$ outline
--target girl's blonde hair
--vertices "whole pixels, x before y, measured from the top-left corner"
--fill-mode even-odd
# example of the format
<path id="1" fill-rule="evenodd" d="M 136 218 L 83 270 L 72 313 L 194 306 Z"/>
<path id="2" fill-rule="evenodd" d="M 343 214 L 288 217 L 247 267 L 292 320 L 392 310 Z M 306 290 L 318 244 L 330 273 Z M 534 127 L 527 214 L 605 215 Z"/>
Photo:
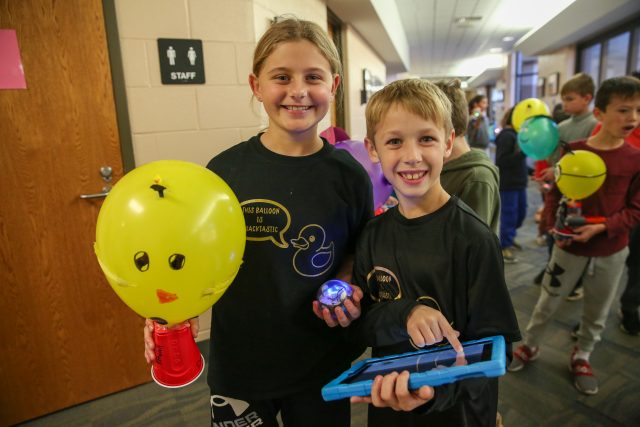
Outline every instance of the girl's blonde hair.
<path id="1" fill-rule="evenodd" d="M 374 141 L 376 128 L 390 107 L 397 106 L 424 119 L 432 121 L 443 128 L 447 137 L 453 129 L 451 114 L 451 103 L 445 94 L 434 84 L 426 80 L 418 79 L 405 79 L 392 82 L 376 93 L 370 99 L 365 110 L 367 133 L 367 137 Z"/>
<path id="2" fill-rule="evenodd" d="M 290 16 L 277 17 L 258 42 L 254 52 L 253 65 L 252 71 L 254 75 L 259 76 L 265 61 L 275 48 L 281 43 L 307 40 L 316 46 L 329 63 L 333 74 L 342 74 L 342 68 L 339 54 L 334 44 L 323 29 L 315 23 Z"/>

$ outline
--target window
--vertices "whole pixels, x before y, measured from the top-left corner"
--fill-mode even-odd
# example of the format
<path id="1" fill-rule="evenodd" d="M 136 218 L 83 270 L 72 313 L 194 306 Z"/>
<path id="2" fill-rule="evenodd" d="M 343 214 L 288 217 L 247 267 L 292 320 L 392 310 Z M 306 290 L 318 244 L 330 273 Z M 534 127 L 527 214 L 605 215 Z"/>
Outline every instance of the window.
<path id="1" fill-rule="evenodd" d="M 537 96 L 538 64 L 536 57 L 526 57 L 519 53 L 517 54 L 516 73 L 516 103 L 527 98 L 533 98 Z"/>
<path id="2" fill-rule="evenodd" d="M 640 72 L 640 27 L 635 29 L 631 52 L 631 72 L 636 71 Z"/>
<path id="3" fill-rule="evenodd" d="M 627 60 L 629 49 L 630 32 L 626 32 L 609 39 L 604 42 L 604 49 L 602 57 L 603 69 L 603 80 L 614 77 L 621 76 L 627 74 Z"/>
<path id="4" fill-rule="evenodd" d="M 600 78 L 599 67 L 600 69 L 601 43 L 599 43 L 586 48 L 581 51 L 580 58 L 581 64 L 580 71 L 591 76 L 595 83 L 600 81 L 599 76 Z"/>
<path id="5" fill-rule="evenodd" d="M 637 23 L 639 18 L 637 15 L 626 24 L 616 26 L 615 30 L 578 45 L 578 61 L 577 70 L 589 74 L 597 85 L 604 80 L 612 77 L 628 75 L 640 68 L 640 27 Z"/>

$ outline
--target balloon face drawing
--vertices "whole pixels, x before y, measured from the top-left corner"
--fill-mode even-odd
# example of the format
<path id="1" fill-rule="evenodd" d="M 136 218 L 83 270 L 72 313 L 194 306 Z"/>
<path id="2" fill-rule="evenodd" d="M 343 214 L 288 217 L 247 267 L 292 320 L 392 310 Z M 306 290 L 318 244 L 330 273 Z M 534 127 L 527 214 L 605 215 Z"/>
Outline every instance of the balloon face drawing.
<path id="1" fill-rule="evenodd" d="M 584 150 L 575 150 L 564 155 L 556 165 L 555 170 L 556 183 L 561 193 L 569 199 L 577 200 L 587 198 L 598 190 L 604 182 L 606 178 L 606 165 L 602 159 L 596 154 L 592 152 Z"/>
<path id="2" fill-rule="evenodd" d="M 95 250 L 100 265 L 114 291 L 132 309 L 141 316 L 154 319 L 159 323 L 172 325 L 201 314 L 217 301 L 234 279 L 241 265 L 246 239 L 244 219 L 238 200 L 223 180 L 209 170 L 191 163 L 178 161 L 158 161 L 137 168 L 126 175 L 115 185 L 102 206 L 97 222 Z"/>

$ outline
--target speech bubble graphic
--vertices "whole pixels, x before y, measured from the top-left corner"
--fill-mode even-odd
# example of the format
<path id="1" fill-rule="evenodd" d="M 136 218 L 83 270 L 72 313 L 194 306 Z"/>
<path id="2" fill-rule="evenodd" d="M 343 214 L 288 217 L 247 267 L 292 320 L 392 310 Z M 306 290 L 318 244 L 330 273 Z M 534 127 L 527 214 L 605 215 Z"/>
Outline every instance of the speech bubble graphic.
<path id="1" fill-rule="evenodd" d="M 265 199 L 250 199 L 241 203 L 242 210 L 245 218 L 247 240 L 254 241 L 271 241 L 277 246 L 286 249 L 289 245 L 285 239 L 284 234 L 289 228 L 291 224 L 291 216 L 287 209 L 279 203 Z"/>

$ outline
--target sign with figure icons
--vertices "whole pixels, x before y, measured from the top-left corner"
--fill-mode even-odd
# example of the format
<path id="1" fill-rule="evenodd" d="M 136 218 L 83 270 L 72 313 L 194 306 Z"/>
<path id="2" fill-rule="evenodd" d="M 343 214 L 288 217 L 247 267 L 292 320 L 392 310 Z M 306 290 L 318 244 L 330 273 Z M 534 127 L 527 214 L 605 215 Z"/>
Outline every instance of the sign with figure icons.
<path id="1" fill-rule="evenodd" d="M 161 80 L 163 84 L 205 84 L 204 65 L 204 60 L 201 40 L 191 39 L 158 39 L 158 51 L 160 64 Z"/>

